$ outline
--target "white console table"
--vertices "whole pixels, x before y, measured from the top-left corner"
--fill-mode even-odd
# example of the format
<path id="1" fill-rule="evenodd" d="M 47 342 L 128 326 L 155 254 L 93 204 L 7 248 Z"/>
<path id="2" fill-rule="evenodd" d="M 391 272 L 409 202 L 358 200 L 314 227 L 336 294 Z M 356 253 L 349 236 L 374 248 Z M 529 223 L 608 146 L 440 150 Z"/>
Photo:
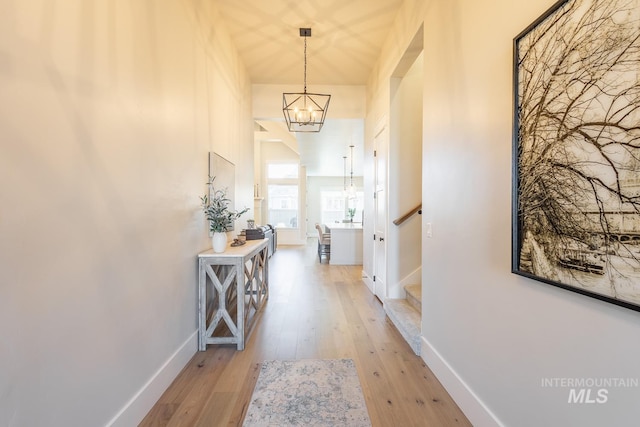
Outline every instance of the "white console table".
<path id="1" fill-rule="evenodd" d="M 246 241 L 245 245 L 234 247 L 228 245 L 224 253 L 214 253 L 212 249 L 199 254 L 199 275 L 198 324 L 199 332 L 198 347 L 199 351 L 205 351 L 207 344 L 236 344 L 238 350 L 243 350 L 246 336 L 254 325 L 260 311 L 268 298 L 268 239 Z"/>
<path id="2" fill-rule="evenodd" d="M 330 230 L 331 236 L 330 259 L 330 264 L 335 265 L 361 265 L 363 262 L 363 228 L 361 223 L 335 223 L 326 225 Z"/>

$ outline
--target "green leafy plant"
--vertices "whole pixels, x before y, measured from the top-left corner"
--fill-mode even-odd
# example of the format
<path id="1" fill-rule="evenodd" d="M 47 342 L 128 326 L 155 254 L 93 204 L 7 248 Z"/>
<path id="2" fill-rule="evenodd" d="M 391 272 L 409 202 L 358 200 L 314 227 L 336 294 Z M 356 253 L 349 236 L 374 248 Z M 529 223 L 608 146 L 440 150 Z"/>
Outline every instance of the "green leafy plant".
<path id="1" fill-rule="evenodd" d="M 200 198 L 203 211 L 210 225 L 210 232 L 226 232 L 232 226 L 234 221 L 250 209 L 246 208 L 240 211 L 232 211 L 229 207 L 230 200 L 226 194 L 226 189 L 215 189 L 213 185 L 215 177 L 209 177 L 208 186 L 210 190 L 209 195 L 205 195 Z"/>
<path id="2" fill-rule="evenodd" d="M 349 208 L 348 211 L 348 215 L 350 220 L 353 220 L 353 218 L 355 215 L 356 209 L 354 208 Z"/>

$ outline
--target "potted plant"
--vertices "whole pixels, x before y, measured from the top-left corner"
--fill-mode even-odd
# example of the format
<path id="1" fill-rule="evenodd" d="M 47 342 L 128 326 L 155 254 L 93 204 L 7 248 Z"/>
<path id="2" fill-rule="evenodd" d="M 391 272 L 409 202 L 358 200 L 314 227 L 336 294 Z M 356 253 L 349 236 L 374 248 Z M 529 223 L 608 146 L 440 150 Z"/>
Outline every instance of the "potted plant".
<path id="1" fill-rule="evenodd" d="M 229 206 L 230 200 L 226 194 L 226 189 L 215 189 L 213 185 L 215 177 L 209 177 L 208 185 L 209 189 L 209 195 L 205 195 L 201 197 L 202 208 L 209 223 L 210 231 L 213 233 L 212 238 L 212 244 L 214 252 L 219 253 L 224 252 L 227 245 L 227 237 L 226 233 L 233 225 L 234 221 L 249 210 L 248 208 L 238 211 L 232 211 Z"/>
<path id="2" fill-rule="evenodd" d="M 356 209 L 354 208 L 348 208 L 348 214 L 350 222 L 353 222 L 353 219 L 355 215 Z"/>

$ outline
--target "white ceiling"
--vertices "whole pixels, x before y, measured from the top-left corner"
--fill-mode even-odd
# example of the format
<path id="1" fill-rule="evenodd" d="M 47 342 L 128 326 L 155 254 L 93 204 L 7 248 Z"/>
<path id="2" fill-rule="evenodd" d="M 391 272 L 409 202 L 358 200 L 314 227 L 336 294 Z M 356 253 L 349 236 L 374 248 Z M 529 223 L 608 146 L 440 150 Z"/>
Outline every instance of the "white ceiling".
<path id="1" fill-rule="evenodd" d="M 312 28 L 312 36 L 307 39 L 307 84 L 312 89 L 313 85 L 365 85 L 403 0 L 210 0 L 217 6 L 254 84 L 299 84 L 302 91 L 304 60 L 304 39 L 299 34 L 299 28 Z M 343 156 L 348 156 L 347 173 L 350 172 L 350 144 L 354 144 L 354 176 L 362 176 L 362 167 L 364 128 L 363 120 L 331 118 L 331 105 L 323 129 L 318 133 L 301 133 L 291 134 L 296 138 L 302 165 L 306 165 L 308 176 L 344 176 Z M 282 139 L 285 144 L 290 144 L 282 134 L 287 131 L 282 118 L 276 118 L 277 122 L 269 125 L 262 121 L 260 126 L 275 131 L 265 139 Z"/>
<path id="2" fill-rule="evenodd" d="M 301 84 L 303 80 L 303 65 L 304 39 L 299 34 L 299 28 L 312 28 L 312 36 L 307 39 L 307 56 L 308 60 L 307 79 L 309 85 L 365 85 L 370 72 L 379 55 L 382 44 L 386 38 L 400 6 L 404 0 L 211 0 L 218 8 L 254 84 Z"/>

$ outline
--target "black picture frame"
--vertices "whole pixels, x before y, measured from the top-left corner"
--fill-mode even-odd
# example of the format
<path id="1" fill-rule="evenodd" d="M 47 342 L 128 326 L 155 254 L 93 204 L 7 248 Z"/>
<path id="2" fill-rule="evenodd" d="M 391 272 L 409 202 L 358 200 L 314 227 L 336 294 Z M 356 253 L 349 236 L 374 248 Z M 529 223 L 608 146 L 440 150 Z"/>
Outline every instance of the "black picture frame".
<path id="1" fill-rule="evenodd" d="M 514 104 L 513 139 L 512 252 L 512 273 L 640 312 L 640 0 L 560 0 L 513 39 Z"/>

